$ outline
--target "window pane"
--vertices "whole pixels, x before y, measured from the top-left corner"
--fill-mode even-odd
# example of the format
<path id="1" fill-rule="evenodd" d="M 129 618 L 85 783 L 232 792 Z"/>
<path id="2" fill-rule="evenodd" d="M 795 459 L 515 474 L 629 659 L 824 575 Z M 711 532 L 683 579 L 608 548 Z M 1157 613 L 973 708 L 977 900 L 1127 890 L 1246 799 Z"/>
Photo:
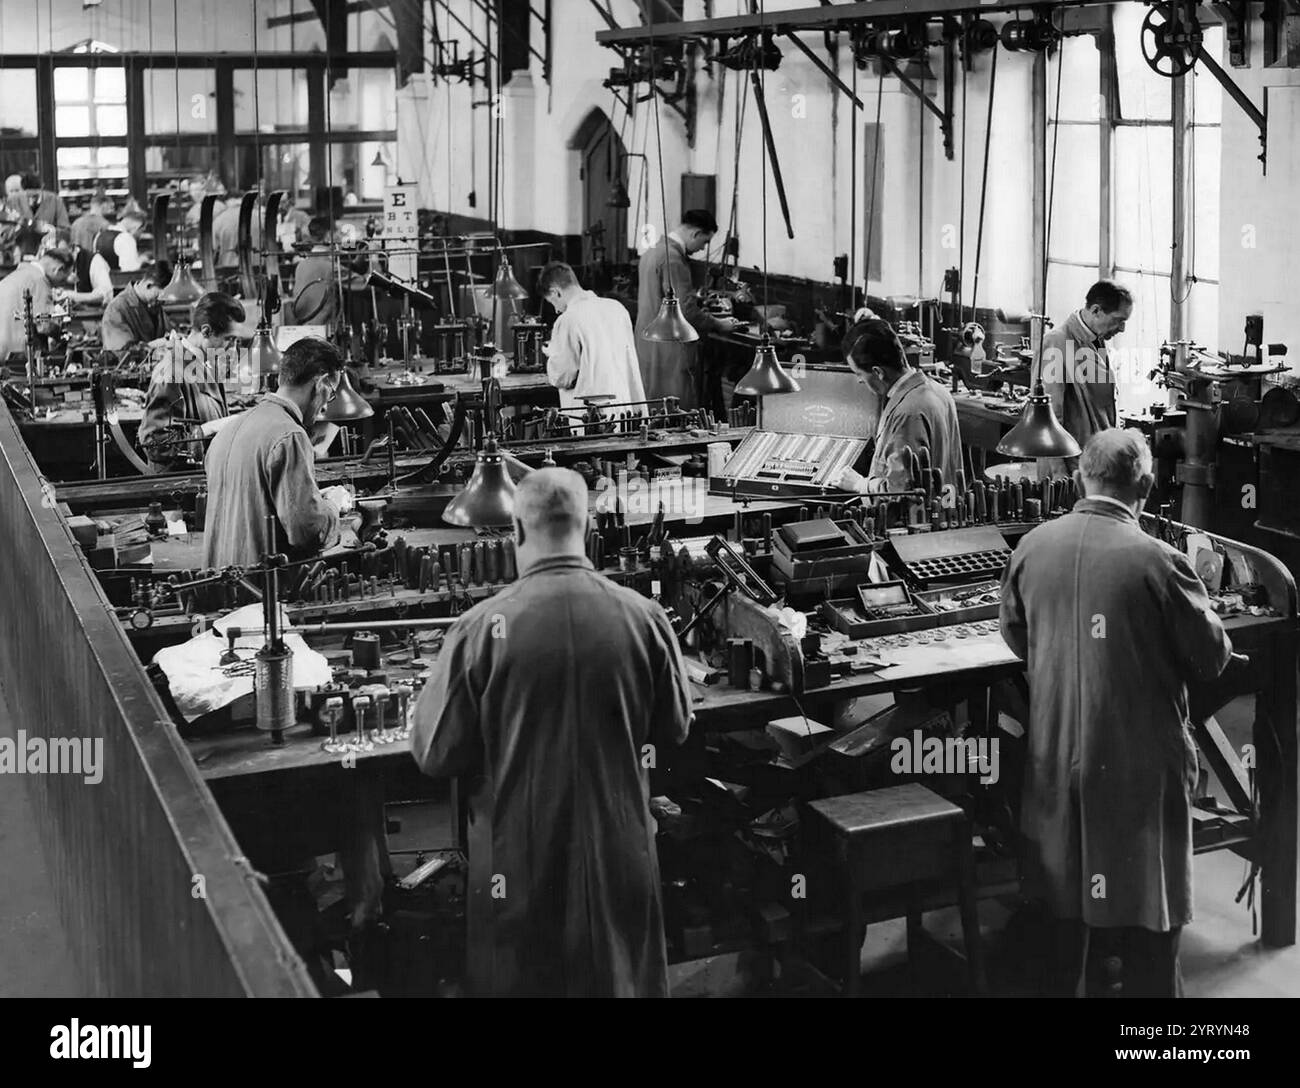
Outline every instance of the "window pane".
<path id="1" fill-rule="evenodd" d="M 1047 300 L 1047 312 L 1056 325 L 1061 325 L 1071 313 L 1083 307 L 1085 297 L 1088 290 L 1098 279 L 1096 268 L 1086 268 L 1050 263 L 1049 268 Z"/>
<path id="2" fill-rule="evenodd" d="M 125 136 L 127 131 L 127 114 L 126 107 L 121 105 L 96 106 L 96 119 L 97 133 L 102 136 Z"/>
<path id="3" fill-rule="evenodd" d="M 352 69 L 345 78 L 337 80 L 329 96 L 329 110 L 327 121 L 331 131 L 359 131 L 392 130 L 396 128 L 396 106 L 395 73 L 390 69 Z"/>
<path id="4" fill-rule="evenodd" d="M 1056 182 L 1052 187 L 1052 216 L 1050 256 L 1095 264 L 1099 261 L 1100 204 L 1100 181 L 1098 163 L 1099 125 L 1060 125 L 1049 127 L 1047 142 L 1047 161 L 1050 174 L 1055 141 Z"/>
<path id="5" fill-rule="evenodd" d="M 1112 7 L 1114 23 L 1115 50 L 1122 116 L 1126 119 L 1147 119 L 1166 120 L 1170 119 L 1171 81 L 1151 70 L 1143 56 L 1141 25 L 1149 9 L 1140 4 L 1117 4 Z"/>
<path id="6" fill-rule="evenodd" d="M 56 133 L 58 137 L 82 137 L 90 135 L 90 111 L 88 106 L 58 106 L 55 111 Z"/>
<path id="7" fill-rule="evenodd" d="M 64 102 L 86 102 L 89 98 L 89 70 L 85 68 L 56 67 L 53 72 L 54 80 L 54 91 L 56 104 Z"/>
<path id="8" fill-rule="evenodd" d="M 56 158 L 61 177 L 65 175 L 65 169 L 70 170 L 78 169 L 87 167 L 90 162 L 92 149 L 81 147 L 63 147 L 57 149 Z"/>
<path id="9" fill-rule="evenodd" d="M 1217 128 L 1196 128 L 1191 129 L 1193 174 L 1189 194 L 1192 241 L 1192 251 L 1188 268 L 1197 275 L 1217 279 L 1219 270 L 1220 186 L 1221 130 Z"/>
<path id="10" fill-rule="evenodd" d="M 94 94 L 96 103 L 120 104 L 125 102 L 126 98 L 125 76 L 124 69 L 117 67 L 105 67 L 94 70 Z"/>
<path id="11" fill-rule="evenodd" d="M 124 147 L 100 147 L 98 151 L 98 161 L 101 166 L 125 169 L 128 165 L 129 160 L 128 149 Z"/>
<path id="12" fill-rule="evenodd" d="M 212 69 L 159 69 L 145 72 L 145 128 L 149 136 L 162 137 L 174 134 L 178 131 L 185 133 L 216 133 L 215 74 Z M 177 120 L 179 102 L 179 129 Z"/>
<path id="13" fill-rule="evenodd" d="M 1193 71 L 1194 111 L 1194 120 L 1199 123 L 1215 124 L 1221 122 L 1222 87 L 1203 64 L 1198 64 Z M 1224 56 L 1224 34 L 1222 26 L 1205 29 L 1204 48 L 1208 55 L 1225 67 L 1227 62 Z"/>
<path id="14" fill-rule="evenodd" d="M 1167 276 L 1137 275 L 1117 271 L 1116 279 L 1134 292 L 1134 309 L 1125 331 L 1109 343 L 1110 351 L 1117 378 L 1117 401 L 1121 410 L 1136 411 L 1157 401 L 1164 402 L 1164 393 L 1146 376 L 1157 366 L 1160 346 L 1169 338 L 1170 282 Z"/>
<path id="15" fill-rule="evenodd" d="M 254 71 L 250 69 L 238 69 L 233 74 L 236 131 L 245 133 L 262 132 L 273 132 L 279 129 L 301 129 L 307 126 L 308 117 L 306 73 L 300 69 L 262 69 L 256 72 L 256 95 L 254 91 Z"/>
<path id="16" fill-rule="evenodd" d="M 255 188 L 260 178 L 264 183 L 267 191 L 287 190 L 295 203 L 304 202 L 310 204 L 314 196 L 309 170 L 309 145 L 305 143 L 264 142 L 259 147 L 245 146 L 237 149 L 237 173 L 234 187 L 244 190 Z"/>
<path id="17" fill-rule="evenodd" d="M 36 79 L 34 69 L 0 68 L 0 134 L 11 136 L 22 135 L 34 136 L 38 134 L 38 118 L 36 98 Z"/>
<path id="18" fill-rule="evenodd" d="M 1141 128 L 1121 128 L 1116 131 L 1114 173 L 1114 252 L 1116 265 L 1169 273 L 1172 233 L 1172 133 L 1168 128 L 1145 127 Z"/>
<path id="19" fill-rule="evenodd" d="M 190 179 L 196 176 L 205 176 L 209 170 L 216 170 L 219 164 L 216 146 L 179 147 L 165 144 L 145 148 L 145 168 L 150 190 L 161 189 L 173 183 L 180 183 L 184 189 Z"/>
<path id="20" fill-rule="evenodd" d="M 1056 93 L 1059 79 L 1060 99 L 1059 119 L 1063 120 L 1098 121 L 1101 113 L 1100 86 L 1100 57 L 1093 34 L 1064 39 L 1060 53 L 1065 69 L 1058 74 L 1056 61 L 1050 61 L 1047 78 L 1048 92 L 1048 118 L 1057 116 Z"/>
<path id="21" fill-rule="evenodd" d="M 347 202 L 354 196 L 360 202 L 382 201 L 389 174 L 390 167 L 372 165 L 376 152 L 382 148 L 385 161 L 391 164 L 393 160 L 394 145 L 367 142 L 355 144 L 339 144 L 332 148 L 331 157 L 334 187 L 341 189 Z"/>

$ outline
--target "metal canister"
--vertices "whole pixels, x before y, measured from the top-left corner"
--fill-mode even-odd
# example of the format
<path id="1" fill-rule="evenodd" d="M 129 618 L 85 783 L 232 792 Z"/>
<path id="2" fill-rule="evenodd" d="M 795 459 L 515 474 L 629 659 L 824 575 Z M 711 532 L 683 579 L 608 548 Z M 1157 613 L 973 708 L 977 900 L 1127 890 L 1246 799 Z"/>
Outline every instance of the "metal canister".
<path id="1" fill-rule="evenodd" d="M 381 667 L 380 646 L 380 639 L 377 634 L 364 631 L 359 631 L 354 634 L 352 649 L 354 668 L 370 670 L 377 670 Z"/>
<path id="2" fill-rule="evenodd" d="M 283 731 L 295 724 L 295 705 L 292 678 L 292 652 L 287 649 L 275 650 L 265 646 L 255 654 L 254 685 L 257 729 L 271 733 L 272 744 L 283 744 Z"/>

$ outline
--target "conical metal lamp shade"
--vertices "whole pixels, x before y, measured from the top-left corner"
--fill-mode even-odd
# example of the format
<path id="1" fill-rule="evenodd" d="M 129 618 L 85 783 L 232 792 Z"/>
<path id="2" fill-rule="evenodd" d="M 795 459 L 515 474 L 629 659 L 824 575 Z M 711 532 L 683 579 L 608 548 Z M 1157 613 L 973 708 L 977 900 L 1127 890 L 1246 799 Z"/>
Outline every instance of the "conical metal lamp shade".
<path id="1" fill-rule="evenodd" d="M 693 342 L 699 339 L 699 335 L 695 328 L 685 319 L 673 289 L 669 287 L 664 293 L 659 314 L 642 330 L 641 337 L 646 340 L 654 342 Z"/>
<path id="2" fill-rule="evenodd" d="M 1023 458 L 1054 457 L 1075 457 L 1081 452 L 1078 442 L 1059 423 L 1049 398 L 1040 380 L 1024 407 L 1020 421 L 998 442 L 997 451 L 1008 456 Z"/>
<path id="3" fill-rule="evenodd" d="M 339 423 L 344 422 L 351 422 L 371 417 L 374 413 L 372 406 L 358 393 L 352 385 L 349 373 L 345 367 L 342 380 L 335 396 L 327 407 L 323 418 L 328 421 Z"/>
<path id="4" fill-rule="evenodd" d="M 443 513 L 443 520 L 450 524 L 463 527 L 503 527 L 511 525 L 514 506 L 515 486 L 508 473 L 494 438 L 489 434 L 477 457 L 475 468 L 465 488 L 448 504 Z"/>
<path id="5" fill-rule="evenodd" d="M 281 363 L 281 354 L 275 344 L 269 328 L 264 324 L 259 324 L 249 345 L 249 366 L 251 383 L 255 386 L 262 384 L 268 375 L 277 374 Z"/>
<path id="6" fill-rule="evenodd" d="M 194 303 L 205 293 L 193 278 L 189 261 L 182 260 L 177 263 L 170 281 L 159 294 L 159 299 L 165 303 Z"/>
<path id="7" fill-rule="evenodd" d="M 606 207 L 628 209 L 631 205 L 629 193 L 621 178 L 616 178 L 613 182 L 610 193 L 606 202 Z"/>
<path id="8" fill-rule="evenodd" d="M 513 270 L 504 252 L 502 252 L 494 284 L 494 294 L 497 299 L 508 300 L 523 300 L 529 298 L 529 293 L 517 280 L 514 275 Z"/>
<path id="9" fill-rule="evenodd" d="M 752 366 L 735 387 L 735 393 L 751 396 L 762 396 L 798 392 L 801 386 L 783 370 L 779 362 L 769 336 L 765 333 L 755 353 Z"/>

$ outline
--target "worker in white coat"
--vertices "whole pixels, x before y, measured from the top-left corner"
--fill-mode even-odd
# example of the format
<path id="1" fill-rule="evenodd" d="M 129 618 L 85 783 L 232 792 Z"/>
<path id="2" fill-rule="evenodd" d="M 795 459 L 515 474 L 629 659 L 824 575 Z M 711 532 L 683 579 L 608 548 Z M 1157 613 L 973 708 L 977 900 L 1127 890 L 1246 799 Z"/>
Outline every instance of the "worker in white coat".
<path id="1" fill-rule="evenodd" d="M 541 271 L 538 291 L 559 313 L 547 349 L 547 378 L 559 391 L 561 408 L 581 408 L 585 397 L 612 396 L 614 404 L 645 401 L 645 395 L 632 324 L 627 310 L 619 300 L 603 298 L 581 287 L 571 267 L 563 262 L 552 262 Z M 644 407 L 633 409 L 638 414 L 644 414 Z"/>
<path id="2" fill-rule="evenodd" d="M 1197 778 L 1196 753 L 1188 722 L 1188 682 L 1215 680 L 1232 658 L 1231 644 L 1187 556 L 1144 532 L 1137 519 L 1153 482 L 1150 451 L 1139 433 L 1113 428 L 1098 431 L 1085 447 L 1074 479 L 1085 496 L 1069 514 L 1035 528 L 1020 542 L 1003 574 L 1000 622 L 1004 639 L 1027 664 L 1030 700 L 1021 818 L 1026 892 L 1045 904 L 1056 925 L 1054 978 L 1047 987 L 1066 996 L 1086 977 L 1090 993 L 1121 990 L 1122 996 L 1175 996 L 1179 993 L 1178 944 L 1180 931 L 1192 918 L 1192 794 Z"/>

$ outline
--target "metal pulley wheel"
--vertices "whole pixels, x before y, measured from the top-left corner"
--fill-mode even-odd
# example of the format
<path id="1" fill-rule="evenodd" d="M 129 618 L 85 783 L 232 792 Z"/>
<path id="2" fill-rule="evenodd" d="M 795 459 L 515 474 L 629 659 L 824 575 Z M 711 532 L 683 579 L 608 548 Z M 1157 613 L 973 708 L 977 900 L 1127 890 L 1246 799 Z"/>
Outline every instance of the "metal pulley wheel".
<path id="1" fill-rule="evenodd" d="M 986 335 L 984 328 L 979 323 L 973 322 L 968 322 L 962 327 L 961 336 L 963 344 L 968 347 L 972 347 L 985 341 Z"/>
<path id="2" fill-rule="evenodd" d="M 1145 61 L 1154 72 L 1166 78 L 1177 78 L 1187 75 L 1195 66 L 1203 41 L 1203 31 L 1194 14 L 1181 6 L 1159 5 L 1148 11 L 1141 28 L 1141 45 Z"/>

